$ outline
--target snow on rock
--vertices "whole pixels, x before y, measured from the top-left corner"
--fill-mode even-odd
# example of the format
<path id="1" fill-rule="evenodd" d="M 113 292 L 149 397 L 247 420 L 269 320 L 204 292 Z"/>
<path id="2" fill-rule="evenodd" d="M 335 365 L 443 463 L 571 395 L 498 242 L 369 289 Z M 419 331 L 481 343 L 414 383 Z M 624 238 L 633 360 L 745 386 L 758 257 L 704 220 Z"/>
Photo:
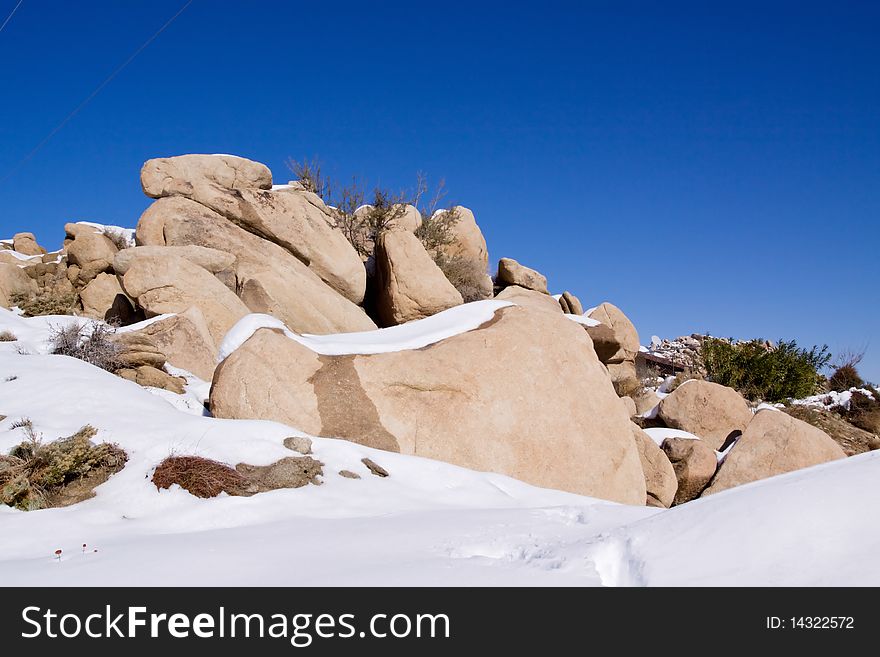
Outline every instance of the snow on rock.
<path id="1" fill-rule="evenodd" d="M 135 235 L 136 229 L 117 226 L 113 225 L 96 223 L 85 221 L 79 221 L 75 224 L 85 225 L 97 229 L 100 233 L 105 235 L 109 233 L 121 235 L 125 237 L 130 247 L 135 246 Z"/>
<path id="2" fill-rule="evenodd" d="M 596 326 L 602 324 L 599 321 L 589 317 L 586 315 L 578 315 L 566 313 L 563 315 L 568 319 L 577 323 L 581 324 L 585 326 Z"/>
<path id="3" fill-rule="evenodd" d="M 218 362 L 222 361 L 243 344 L 260 328 L 270 328 L 282 330 L 285 335 L 321 355 L 375 354 L 418 349 L 476 328 L 492 319 L 496 311 L 514 304 L 504 301 L 486 300 L 460 305 L 426 318 L 387 328 L 363 332 L 323 335 L 297 334 L 291 331 L 277 318 L 262 314 L 250 314 L 238 321 L 227 334 L 219 349 Z"/>
<path id="4" fill-rule="evenodd" d="M 666 438 L 683 438 L 687 439 L 700 440 L 699 436 L 682 430 L 658 427 L 653 428 L 647 428 L 642 430 L 659 446 L 661 445 Z"/>
<path id="5" fill-rule="evenodd" d="M 872 397 L 872 392 L 865 388 L 854 388 L 844 391 L 831 391 L 827 393 L 812 396 L 801 399 L 795 399 L 791 400 L 791 404 L 821 408 L 827 410 L 831 410 L 835 408 L 842 408 L 849 410 L 853 394 L 857 392 L 862 394 L 868 397 Z"/>

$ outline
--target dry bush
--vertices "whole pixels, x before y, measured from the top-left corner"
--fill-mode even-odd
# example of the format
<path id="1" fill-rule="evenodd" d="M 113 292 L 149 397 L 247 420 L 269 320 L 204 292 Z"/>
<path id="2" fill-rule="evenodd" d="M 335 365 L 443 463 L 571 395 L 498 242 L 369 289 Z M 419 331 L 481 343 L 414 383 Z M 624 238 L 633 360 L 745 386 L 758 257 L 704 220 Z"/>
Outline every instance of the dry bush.
<path id="1" fill-rule="evenodd" d="M 849 422 L 857 427 L 880 436 L 880 392 L 871 389 L 869 395 L 859 391 L 854 391 L 850 399 L 849 408 L 839 407 L 835 410 Z"/>
<path id="2" fill-rule="evenodd" d="M 687 381 L 692 380 L 702 380 L 704 377 L 698 372 L 688 369 L 676 374 L 670 383 L 665 386 L 665 392 L 670 393 Z"/>
<path id="3" fill-rule="evenodd" d="M 75 315 L 79 298 L 75 292 L 63 293 L 53 289 L 44 289 L 39 293 L 33 296 L 21 294 L 13 295 L 12 300 L 13 304 L 19 307 L 25 317 L 53 315 Z"/>
<path id="4" fill-rule="evenodd" d="M 87 424 L 70 437 L 44 444 L 32 433 L 32 424 L 28 421 L 31 428 L 31 436 L 11 450 L 8 456 L 0 457 L 0 503 L 24 510 L 34 510 L 52 506 L 52 497 L 66 486 L 81 479 L 98 475 L 106 477 L 122 469 L 128 457 L 118 445 L 108 443 L 92 444 L 91 439 L 97 430 Z"/>
<path id="5" fill-rule="evenodd" d="M 84 361 L 109 372 L 114 372 L 124 366 L 120 357 L 123 350 L 122 346 L 111 339 L 115 329 L 105 324 L 99 323 L 93 323 L 90 333 L 84 326 L 72 323 L 65 326 L 53 328 L 50 334 L 50 343 L 52 347 L 52 354 L 70 356 Z"/>
<path id="6" fill-rule="evenodd" d="M 835 367 L 834 371 L 828 380 L 828 386 L 829 390 L 842 392 L 854 388 L 861 388 L 866 384 L 857 371 L 857 367 L 864 357 L 865 349 L 858 352 L 849 350 L 845 350 L 839 354 L 835 360 Z"/>
<path id="7" fill-rule="evenodd" d="M 287 158 L 286 163 L 288 168 L 307 191 L 313 192 L 327 202 L 332 200 L 334 186 L 329 178 L 322 171 L 322 164 L 319 159 L 315 158 L 299 160 L 292 158 Z"/>
<path id="8" fill-rule="evenodd" d="M 2 330 L 4 331 L 0 331 L 0 342 L 10 342 L 17 341 L 17 337 L 11 331 L 7 330 Z"/>
<path id="9" fill-rule="evenodd" d="M 223 492 L 232 495 L 241 495 L 245 485 L 245 477 L 228 465 L 199 456 L 169 456 L 158 465 L 152 477 L 152 482 L 160 489 L 168 489 L 172 484 L 177 484 L 195 496 L 202 498 L 212 498 Z"/>
<path id="10" fill-rule="evenodd" d="M 481 300 L 491 296 L 491 291 L 488 295 L 484 282 L 488 273 L 480 260 L 461 256 L 448 257 L 441 253 L 434 257 L 435 262 L 452 285 L 459 291 L 465 303 Z"/>

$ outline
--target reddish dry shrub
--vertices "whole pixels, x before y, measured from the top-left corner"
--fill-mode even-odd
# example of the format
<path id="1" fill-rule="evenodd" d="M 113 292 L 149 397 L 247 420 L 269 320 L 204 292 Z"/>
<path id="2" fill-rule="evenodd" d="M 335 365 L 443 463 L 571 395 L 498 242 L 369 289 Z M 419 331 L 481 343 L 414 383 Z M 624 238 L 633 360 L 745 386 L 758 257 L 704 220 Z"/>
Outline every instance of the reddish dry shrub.
<path id="1" fill-rule="evenodd" d="M 202 498 L 212 498 L 223 492 L 232 495 L 240 495 L 245 485 L 245 479 L 234 468 L 222 463 L 198 456 L 169 456 L 159 464 L 153 474 L 152 481 L 159 489 L 166 489 L 176 483 L 195 496 Z"/>

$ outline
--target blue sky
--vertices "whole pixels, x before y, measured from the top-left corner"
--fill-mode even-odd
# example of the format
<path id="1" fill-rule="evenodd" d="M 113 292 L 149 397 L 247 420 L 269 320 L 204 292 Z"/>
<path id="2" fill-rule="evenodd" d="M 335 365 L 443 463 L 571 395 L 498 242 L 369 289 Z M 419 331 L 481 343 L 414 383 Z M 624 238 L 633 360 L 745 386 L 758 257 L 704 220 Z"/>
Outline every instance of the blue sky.
<path id="1" fill-rule="evenodd" d="M 71 3 L 24 0 L 0 37 L 0 234 L 32 229 L 46 246 L 58 247 L 66 220 L 89 220 L 133 226 L 150 201 L 140 192 L 138 169 L 150 157 L 196 152 L 236 153 L 269 164 L 279 182 L 288 180 L 285 158 L 318 155 L 340 179 L 355 174 L 393 188 L 411 185 L 418 170 L 446 179 L 451 199 L 473 208 L 488 241 L 491 257 L 510 256 L 547 274 L 553 290 L 569 289 L 590 305 L 609 299 L 631 316 L 646 343 L 652 334 L 668 337 L 698 331 L 737 337 L 794 338 L 803 344 L 828 343 L 832 350 L 868 348 L 862 374 L 880 382 L 878 251 L 880 244 L 880 11 L 878 3 L 731 3 L 527 2 L 361 3 L 196 1 L 30 161 L 15 167 L 64 117 L 183 4 L 182 0 Z M 18 0 L 0 0 L 1 22 Z"/>

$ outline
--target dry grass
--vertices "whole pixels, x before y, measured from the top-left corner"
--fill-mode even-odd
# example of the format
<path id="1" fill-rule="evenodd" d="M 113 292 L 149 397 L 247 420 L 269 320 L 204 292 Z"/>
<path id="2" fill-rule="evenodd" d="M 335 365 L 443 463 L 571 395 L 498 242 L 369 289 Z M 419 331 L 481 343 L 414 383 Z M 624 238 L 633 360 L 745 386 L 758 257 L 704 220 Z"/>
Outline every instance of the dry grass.
<path id="1" fill-rule="evenodd" d="M 0 503 L 24 510 L 33 510 L 59 505 L 52 501 L 63 497 L 63 488 L 84 479 L 94 479 L 96 485 L 123 468 L 128 456 L 118 445 L 107 443 L 93 444 L 90 439 L 97 433 L 93 427 L 87 425 L 71 436 L 44 445 L 34 433 L 29 419 L 18 424 L 29 433 L 28 439 L 12 449 L 8 456 L 0 456 Z M 82 487 L 77 499 L 65 500 L 65 504 L 89 497 L 94 486 Z"/>
<path id="2" fill-rule="evenodd" d="M 0 342 L 10 342 L 17 341 L 17 337 L 11 331 L 7 330 L 2 330 L 4 331 L 0 331 Z"/>
<path id="3" fill-rule="evenodd" d="M 195 496 L 202 498 L 212 498 L 223 492 L 232 495 L 240 495 L 246 483 L 244 477 L 229 465 L 198 456 L 169 456 L 159 464 L 153 474 L 152 481 L 159 489 L 167 489 L 176 483 Z"/>
<path id="4" fill-rule="evenodd" d="M 104 232 L 104 234 L 114 245 L 119 250 L 123 250 L 134 246 L 131 242 L 126 234 L 120 231 L 109 229 Z"/>
<path id="5" fill-rule="evenodd" d="M 491 288 L 486 290 L 484 283 L 487 273 L 481 262 L 478 260 L 461 256 L 448 257 L 440 253 L 433 258 L 435 262 L 452 285 L 459 291 L 465 303 L 484 299 L 491 295 Z"/>

